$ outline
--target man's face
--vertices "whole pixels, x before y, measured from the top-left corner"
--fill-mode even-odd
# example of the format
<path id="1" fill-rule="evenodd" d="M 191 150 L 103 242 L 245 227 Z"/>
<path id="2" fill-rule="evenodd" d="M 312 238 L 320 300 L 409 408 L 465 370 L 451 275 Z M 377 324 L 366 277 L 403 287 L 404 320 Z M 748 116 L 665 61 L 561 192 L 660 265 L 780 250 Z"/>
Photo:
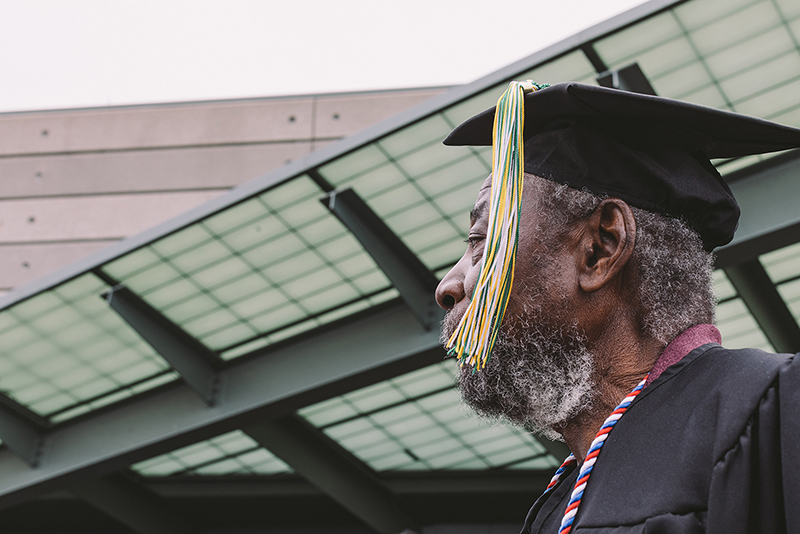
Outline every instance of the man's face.
<path id="1" fill-rule="evenodd" d="M 569 268 L 569 257 L 561 240 L 552 238 L 547 219 L 547 210 L 540 209 L 538 199 L 542 184 L 537 177 L 526 177 L 523 198 L 514 281 L 511 295 L 498 338 L 486 368 L 474 373 L 471 367 L 463 367 L 459 380 L 464 401 L 480 414 L 493 418 L 501 417 L 531 429 L 553 435 L 554 431 L 588 404 L 591 390 L 592 357 L 586 347 L 585 339 L 572 317 L 568 298 L 572 272 Z M 462 258 L 440 283 L 436 293 L 437 301 L 447 312 L 443 325 L 442 340 L 446 341 L 457 327 L 470 302 L 480 270 L 488 226 L 491 180 L 487 179 L 480 191 L 471 215 L 467 250 Z"/>

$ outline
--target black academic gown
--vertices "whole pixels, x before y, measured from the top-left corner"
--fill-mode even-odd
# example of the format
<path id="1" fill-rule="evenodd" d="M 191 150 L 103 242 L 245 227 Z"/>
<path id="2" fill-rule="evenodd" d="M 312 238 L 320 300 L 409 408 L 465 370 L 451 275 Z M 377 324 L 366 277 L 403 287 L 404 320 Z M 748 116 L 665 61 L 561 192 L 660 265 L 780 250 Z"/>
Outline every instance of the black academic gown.
<path id="1" fill-rule="evenodd" d="M 800 533 L 800 356 L 770 354 L 754 349 L 730 350 L 711 343 L 696 349 L 668 369 L 640 394 L 606 439 L 587 486 L 571 533 L 612 534 L 655 533 L 681 534 L 688 533 L 731 534 L 742 533 Z M 529 513 L 522 532 L 556 534 L 578 472 L 574 468 L 551 492 L 538 500 Z"/>

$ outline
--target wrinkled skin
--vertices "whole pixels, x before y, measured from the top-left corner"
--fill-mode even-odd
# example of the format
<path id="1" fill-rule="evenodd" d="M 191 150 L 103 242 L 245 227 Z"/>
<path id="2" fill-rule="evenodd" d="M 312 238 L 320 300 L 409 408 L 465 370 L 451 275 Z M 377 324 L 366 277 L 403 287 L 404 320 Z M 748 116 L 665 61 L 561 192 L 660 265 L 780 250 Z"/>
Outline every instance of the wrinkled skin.
<path id="1" fill-rule="evenodd" d="M 663 347 L 659 342 L 642 337 L 637 321 L 626 267 L 634 248 L 636 225 L 631 209 L 624 201 L 612 198 L 603 200 L 591 215 L 568 228 L 555 228 L 548 224 L 538 206 L 536 177 L 526 174 L 513 287 L 496 345 L 486 368 L 474 374 L 470 368 L 459 373 L 463 399 L 480 414 L 495 418 L 501 417 L 530 429 L 542 431 L 550 437 L 561 435 L 578 459 L 582 460 L 597 430 L 605 418 L 652 366 Z M 443 325 L 443 337 L 447 339 L 467 309 L 478 277 L 488 223 L 491 182 L 487 179 L 480 191 L 471 217 L 467 251 L 440 283 L 436 293 L 437 303 L 448 312 Z"/>
<path id="2" fill-rule="evenodd" d="M 576 325 L 570 322 L 563 297 L 559 294 L 558 263 L 544 241 L 533 236 L 541 236 L 541 227 L 535 214 L 523 220 L 520 235 L 529 237 L 520 240 L 513 293 L 498 339 L 486 368 L 475 373 L 470 366 L 462 367 L 458 382 L 465 402 L 481 415 L 494 419 L 500 418 L 555 439 L 558 435 L 556 429 L 591 404 L 592 357 Z M 437 291 L 437 301 L 448 311 L 442 326 L 442 340 L 444 344 L 456 328 L 468 305 L 478 277 L 487 227 L 488 209 L 491 182 L 487 180 L 481 189 L 471 219 L 468 248 L 461 260 L 443 280 Z M 528 193 L 527 203 L 535 206 L 535 200 Z"/>

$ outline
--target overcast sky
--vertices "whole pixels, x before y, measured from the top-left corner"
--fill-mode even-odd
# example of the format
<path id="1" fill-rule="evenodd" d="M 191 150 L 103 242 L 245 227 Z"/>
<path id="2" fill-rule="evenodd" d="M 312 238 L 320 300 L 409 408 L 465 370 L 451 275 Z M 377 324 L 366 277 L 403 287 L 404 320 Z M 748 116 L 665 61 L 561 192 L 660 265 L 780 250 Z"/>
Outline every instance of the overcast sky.
<path id="1" fill-rule="evenodd" d="M 7 111 L 366 90 L 467 83 L 643 2 L 637 0 L 261 0 L 0 0 L 0 111 Z"/>

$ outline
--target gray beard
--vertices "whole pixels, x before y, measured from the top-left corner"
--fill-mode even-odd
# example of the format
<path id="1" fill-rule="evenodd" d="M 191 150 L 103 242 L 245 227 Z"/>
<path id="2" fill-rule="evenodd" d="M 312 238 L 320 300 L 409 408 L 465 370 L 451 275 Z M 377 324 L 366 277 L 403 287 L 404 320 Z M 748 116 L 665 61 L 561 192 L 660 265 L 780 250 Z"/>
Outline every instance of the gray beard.
<path id="1" fill-rule="evenodd" d="M 590 406 L 593 398 L 592 376 L 594 359 L 587 347 L 585 338 L 574 324 L 565 324 L 559 329 L 546 327 L 540 319 L 545 316 L 542 306 L 526 306 L 524 312 L 511 317 L 507 313 L 486 367 L 475 373 L 470 366 L 462 367 L 459 376 L 459 385 L 463 401 L 479 415 L 495 421 L 505 420 L 552 439 L 561 439 L 557 430 Z M 458 325 L 460 318 L 447 313 L 442 325 L 442 341 L 446 341 Z"/>

